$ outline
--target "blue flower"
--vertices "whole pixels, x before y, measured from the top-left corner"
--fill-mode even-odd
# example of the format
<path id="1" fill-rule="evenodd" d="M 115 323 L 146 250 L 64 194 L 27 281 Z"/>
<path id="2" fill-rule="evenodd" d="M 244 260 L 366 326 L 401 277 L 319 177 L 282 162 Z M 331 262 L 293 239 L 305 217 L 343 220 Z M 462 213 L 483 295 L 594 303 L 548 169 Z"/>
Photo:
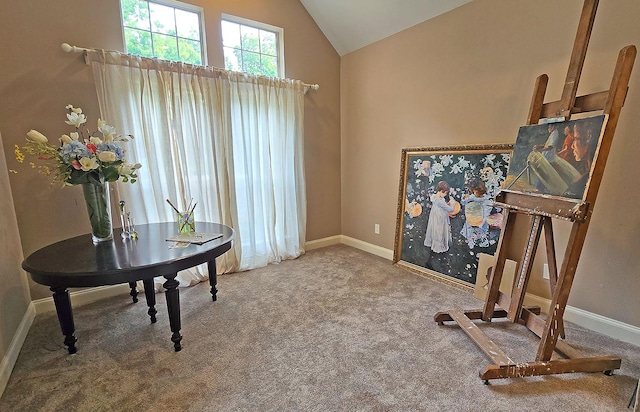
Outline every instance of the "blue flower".
<path id="1" fill-rule="evenodd" d="M 99 143 L 97 146 L 97 152 L 99 153 L 105 151 L 109 151 L 115 153 L 116 157 L 116 160 L 122 160 L 124 157 L 124 151 L 118 144 L 111 142 L 102 142 L 104 143 Z"/>
<path id="2" fill-rule="evenodd" d="M 63 144 L 60 150 L 60 155 L 66 163 L 70 163 L 73 160 L 80 158 L 87 157 L 87 158 L 92 156 L 86 146 L 78 141 L 70 141 L 72 142 Z"/>

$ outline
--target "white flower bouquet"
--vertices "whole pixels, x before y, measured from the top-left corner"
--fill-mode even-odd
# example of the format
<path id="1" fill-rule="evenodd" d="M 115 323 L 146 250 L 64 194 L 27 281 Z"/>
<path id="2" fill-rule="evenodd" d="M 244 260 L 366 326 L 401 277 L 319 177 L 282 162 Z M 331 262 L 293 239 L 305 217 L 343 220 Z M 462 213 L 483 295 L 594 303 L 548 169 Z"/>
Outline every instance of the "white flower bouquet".
<path id="1" fill-rule="evenodd" d="M 97 129 L 92 133 L 81 127 L 88 121 L 81 109 L 68 104 L 67 124 L 75 127 L 75 131 L 60 137 L 60 147 L 53 146 L 43 134 L 35 130 L 27 132 L 27 140 L 24 146 L 15 145 L 15 155 L 18 162 L 22 163 L 25 159 L 24 153 L 34 156 L 45 163 L 38 165 L 32 161 L 30 166 L 45 175 L 54 175 L 54 180 L 59 180 L 65 185 L 74 185 L 86 183 L 101 184 L 115 181 L 121 178 L 125 182 L 133 183 L 137 180 L 136 170 L 140 168 L 140 164 L 128 164 L 125 155 L 125 151 L 119 143 L 128 141 L 131 135 L 125 137 L 117 134 L 115 128 L 109 125 L 104 121 L 99 119 L 97 123 Z"/>

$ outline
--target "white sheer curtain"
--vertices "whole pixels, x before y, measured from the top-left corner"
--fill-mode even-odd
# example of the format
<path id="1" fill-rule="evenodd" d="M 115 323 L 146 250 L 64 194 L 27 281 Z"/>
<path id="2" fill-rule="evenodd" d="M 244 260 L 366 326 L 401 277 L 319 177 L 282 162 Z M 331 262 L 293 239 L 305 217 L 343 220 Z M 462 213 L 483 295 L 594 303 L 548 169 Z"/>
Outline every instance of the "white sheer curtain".
<path id="1" fill-rule="evenodd" d="M 127 144 L 128 158 L 143 165 L 135 185 L 118 183 L 119 197 L 125 201 L 136 223 L 175 221 L 176 217 L 165 199 L 171 199 L 181 209 L 192 199 L 196 202 L 195 219 L 221 223 L 232 226 L 236 232 L 234 247 L 217 261 L 218 273 L 246 270 L 297 256 L 304 252 L 306 221 L 306 201 L 303 158 L 304 85 L 299 81 L 268 78 L 111 52 L 97 51 L 88 54 L 92 67 L 102 116 L 120 132 L 135 135 L 134 139 Z M 206 267 L 202 265 L 195 270 L 180 273 L 178 279 L 183 286 L 207 279 Z"/>

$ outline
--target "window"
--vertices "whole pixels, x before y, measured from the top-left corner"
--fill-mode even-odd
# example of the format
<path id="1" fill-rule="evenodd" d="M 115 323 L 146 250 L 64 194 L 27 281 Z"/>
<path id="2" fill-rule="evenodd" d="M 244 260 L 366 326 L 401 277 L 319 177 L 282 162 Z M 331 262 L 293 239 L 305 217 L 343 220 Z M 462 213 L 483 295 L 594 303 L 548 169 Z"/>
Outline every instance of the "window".
<path id="1" fill-rule="evenodd" d="M 200 65 L 206 64 L 203 52 L 204 48 L 203 40 L 202 13 L 201 8 L 171 0 L 154 1 L 142 0 L 121 0 L 122 18 L 125 43 L 127 53 L 148 57 L 155 57 L 166 60 L 179 61 Z"/>
<path id="2" fill-rule="evenodd" d="M 223 14 L 221 23 L 225 69 L 273 77 L 284 77 L 283 38 L 283 29 L 265 24 L 229 15 Z"/>

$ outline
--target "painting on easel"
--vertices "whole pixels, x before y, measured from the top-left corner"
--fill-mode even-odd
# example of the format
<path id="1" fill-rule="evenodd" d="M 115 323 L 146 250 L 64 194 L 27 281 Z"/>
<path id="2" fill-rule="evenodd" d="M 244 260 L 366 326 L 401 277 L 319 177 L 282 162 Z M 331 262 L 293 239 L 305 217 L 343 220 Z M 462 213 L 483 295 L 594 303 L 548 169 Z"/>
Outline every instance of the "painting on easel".
<path id="1" fill-rule="evenodd" d="M 601 115 L 574 120 L 547 123 L 520 127 L 505 184 L 505 190 L 536 195 L 548 195 L 577 200 L 583 200 L 597 156 L 607 116 Z"/>
<path id="2" fill-rule="evenodd" d="M 499 145 L 438 147 L 426 148 L 407 148 L 402 150 L 401 173 L 398 203 L 394 262 L 411 270 L 470 288 L 475 287 L 479 253 L 495 254 L 502 224 L 501 209 L 492 203 L 504 181 L 513 145 L 509 144 Z"/>

